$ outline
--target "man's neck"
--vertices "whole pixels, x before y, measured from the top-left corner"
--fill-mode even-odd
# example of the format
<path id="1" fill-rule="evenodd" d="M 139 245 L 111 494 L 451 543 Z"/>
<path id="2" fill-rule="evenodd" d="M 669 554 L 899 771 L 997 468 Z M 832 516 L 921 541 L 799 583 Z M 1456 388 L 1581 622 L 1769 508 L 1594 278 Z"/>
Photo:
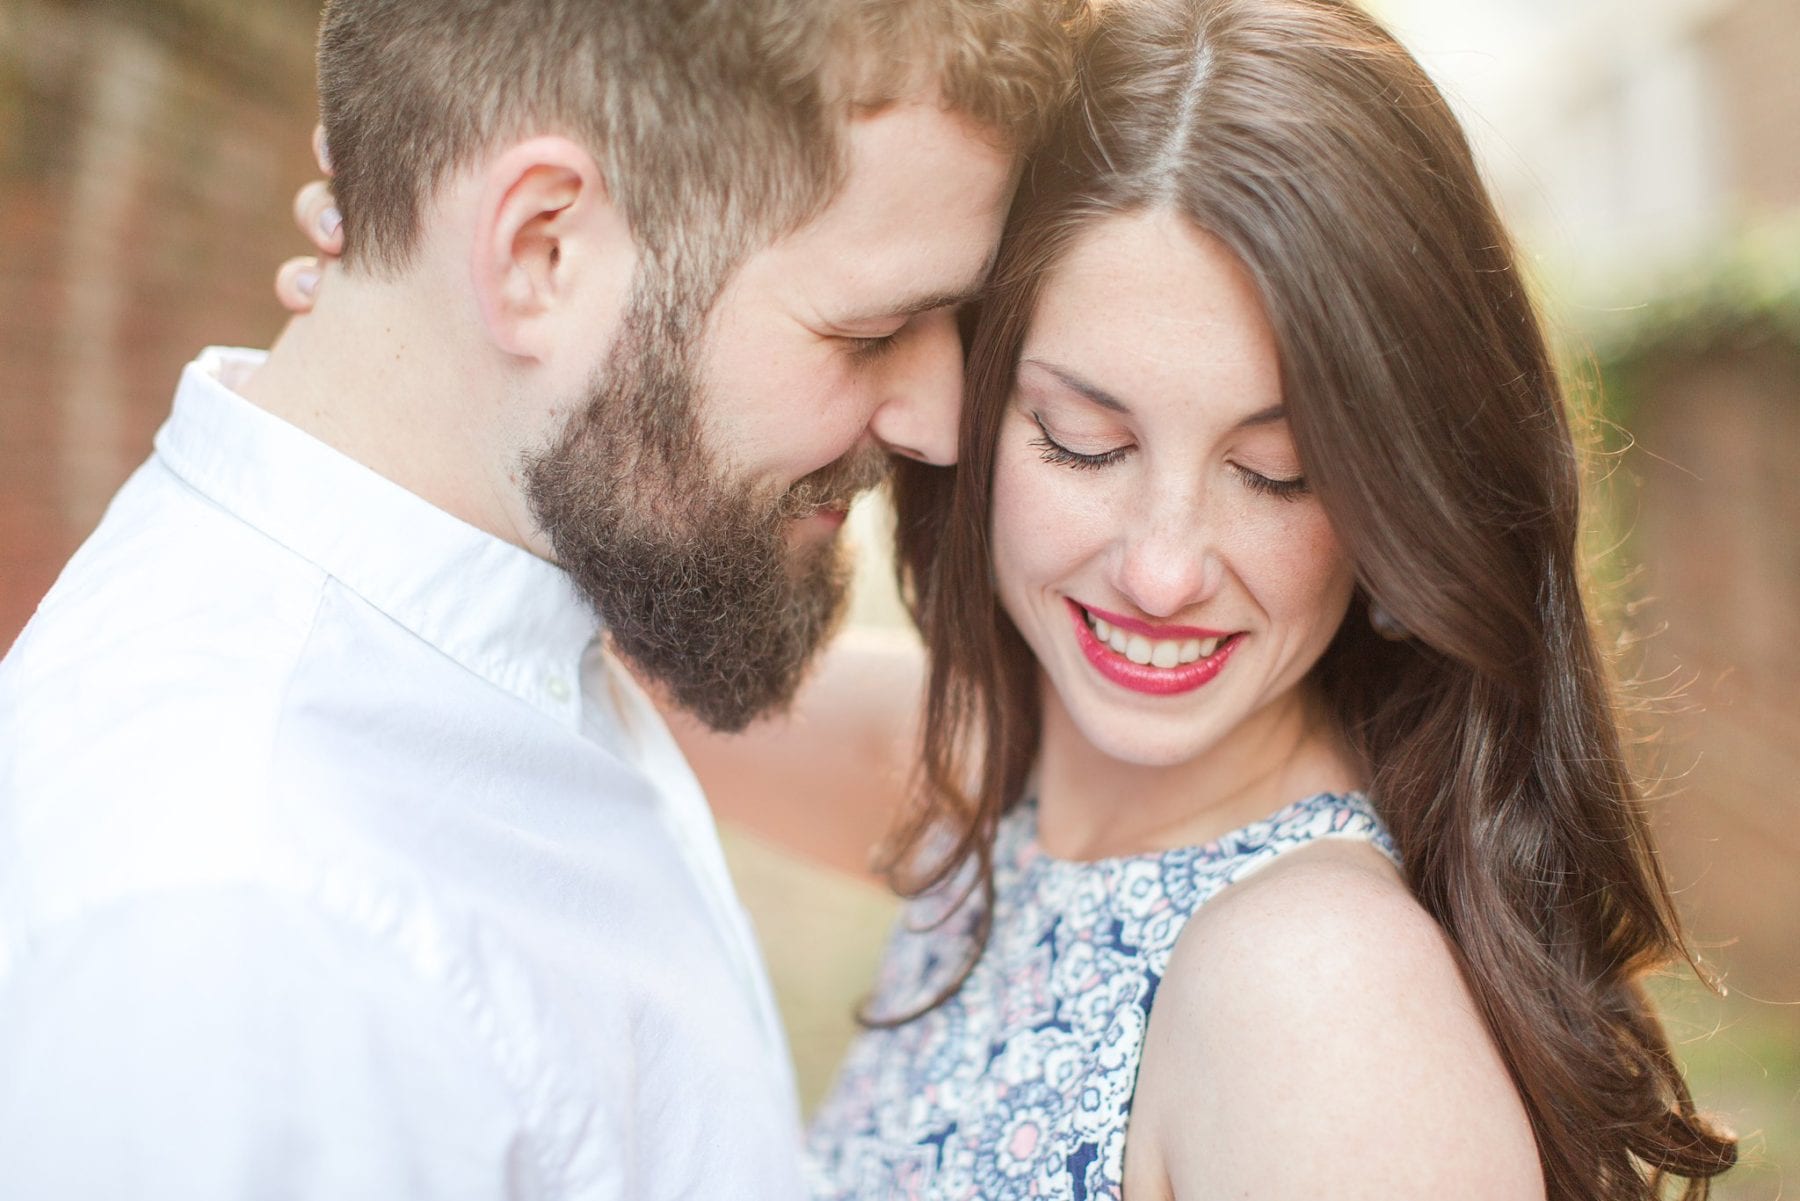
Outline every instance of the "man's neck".
<path id="1" fill-rule="evenodd" d="M 506 432 L 494 416 L 503 411 L 505 383 L 496 364 L 478 358 L 479 336 L 457 338 L 450 329 L 458 314 L 429 306 L 400 286 L 337 272 L 331 274 L 312 314 L 292 320 L 271 349 L 267 363 L 237 389 L 244 397 L 449 513 L 493 535 L 535 551 L 507 446 L 498 444 Z"/>

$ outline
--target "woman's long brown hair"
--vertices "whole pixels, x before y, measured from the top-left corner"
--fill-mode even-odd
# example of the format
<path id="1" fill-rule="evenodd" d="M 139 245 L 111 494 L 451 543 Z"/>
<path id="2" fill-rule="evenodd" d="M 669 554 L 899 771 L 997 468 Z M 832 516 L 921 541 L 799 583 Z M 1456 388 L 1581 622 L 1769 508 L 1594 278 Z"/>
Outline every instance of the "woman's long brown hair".
<path id="1" fill-rule="evenodd" d="M 912 896 L 972 873 L 978 957 L 992 908 L 991 846 L 999 819 L 1022 795 L 1040 740 L 1036 663 L 994 597 L 987 535 L 996 437 L 1040 284 L 1075 237 L 1106 215 L 1172 209 L 1231 248 L 1254 278 L 1279 345 L 1285 402 L 1306 474 L 1358 574 L 1358 601 L 1314 675 L 1343 730 L 1371 768 L 1370 792 L 1399 847 L 1412 891 L 1444 929 L 1531 1119 L 1551 1199 L 1653 1198 L 1673 1176 L 1693 1198 L 1735 1161 L 1735 1142 L 1699 1117 L 1640 981 L 1650 969 L 1688 957 L 1622 747 L 1608 670 L 1591 630 L 1579 582 L 1580 462 L 1539 323 L 1460 126 L 1418 64 L 1368 15 L 1335 0 L 1116 0 L 1098 9 L 1085 36 L 1079 92 L 1058 140 L 1029 167 L 971 349 L 959 471 L 907 466 L 896 486 L 901 574 L 931 653 L 921 804 L 891 844 L 890 874 Z M 1403 643 L 1375 637 L 1366 617 L 1373 599 L 1411 633 Z"/>

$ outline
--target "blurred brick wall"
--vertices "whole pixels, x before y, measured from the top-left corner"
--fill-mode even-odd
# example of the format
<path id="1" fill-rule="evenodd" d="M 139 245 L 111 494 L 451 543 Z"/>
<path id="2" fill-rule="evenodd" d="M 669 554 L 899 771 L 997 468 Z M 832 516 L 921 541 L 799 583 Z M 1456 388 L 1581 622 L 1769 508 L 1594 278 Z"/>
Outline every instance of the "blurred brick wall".
<path id="1" fill-rule="evenodd" d="M 1728 354 L 1671 355 L 1645 366 L 1633 424 L 1641 452 L 1631 458 L 1639 478 L 1633 550 L 1643 563 L 1641 620 L 1651 632 L 1644 671 L 1660 690 L 1680 693 L 1661 721 L 1667 798 L 1660 808 L 1662 852 L 1697 939 L 1719 945 L 1707 955 L 1726 970 L 1728 982 L 1758 997 L 1800 1003 L 1800 692 L 1800 469 L 1800 349 L 1772 339 Z"/>
<path id="2" fill-rule="evenodd" d="M 1721 1201 L 1775 1201 L 1792 1194 L 1792 1172 L 1800 1162 L 1800 693 L 1800 423 L 1800 350 L 1787 338 L 1704 355 L 1672 353 L 1640 367 L 1631 423 L 1639 448 L 1626 458 L 1637 481 L 1631 556 L 1642 564 L 1635 589 L 1644 599 L 1634 622 L 1645 635 L 1641 693 L 1670 695 L 1654 722 L 1654 747 L 1665 776 L 1656 812 L 1659 850 L 1692 942 L 1730 992 L 1717 1001 L 1671 979 L 1663 995 L 1679 1055 L 1688 1063 L 1697 1095 L 1743 1136 L 1742 1163 L 1718 1192 Z"/>
<path id="3" fill-rule="evenodd" d="M 0 0 L 0 649 L 10 644 L 62 564 L 97 520 L 107 499 L 149 449 L 150 437 L 166 412 L 180 366 L 206 343 L 267 344 L 281 324 L 270 283 L 279 260 L 303 249 L 286 213 L 293 190 L 312 174 L 307 135 L 313 122 L 312 43 L 318 12 L 316 0 Z"/>

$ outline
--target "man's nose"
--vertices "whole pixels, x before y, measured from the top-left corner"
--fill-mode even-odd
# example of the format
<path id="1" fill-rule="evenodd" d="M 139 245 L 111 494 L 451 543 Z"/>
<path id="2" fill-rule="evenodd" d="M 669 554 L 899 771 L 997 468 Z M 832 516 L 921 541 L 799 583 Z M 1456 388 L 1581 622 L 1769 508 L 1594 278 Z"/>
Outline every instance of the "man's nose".
<path id="1" fill-rule="evenodd" d="M 883 364 L 882 398 L 869 423 L 870 433 L 891 453 L 938 466 L 947 466 L 956 462 L 962 404 L 963 350 L 955 315 L 948 309 L 919 315 L 895 353 Z"/>

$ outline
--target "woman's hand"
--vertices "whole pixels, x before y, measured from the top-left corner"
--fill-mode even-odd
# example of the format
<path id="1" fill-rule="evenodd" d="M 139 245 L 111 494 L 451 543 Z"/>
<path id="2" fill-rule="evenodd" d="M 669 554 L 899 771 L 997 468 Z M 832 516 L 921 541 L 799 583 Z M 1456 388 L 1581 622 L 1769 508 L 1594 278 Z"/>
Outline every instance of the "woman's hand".
<path id="1" fill-rule="evenodd" d="M 341 218 L 328 182 L 332 173 L 323 127 L 315 125 L 312 142 L 316 162 L 325 178 L 308 183 L 296 194 L 292 213 L 302 233 L 318 250 L 318 256 L 301 256 L 289 259 L 279 267 L 275 283 L 276 297 L 285 308 L 296 314 L 310 313 L 326 270 L 343 250 Z"/>

